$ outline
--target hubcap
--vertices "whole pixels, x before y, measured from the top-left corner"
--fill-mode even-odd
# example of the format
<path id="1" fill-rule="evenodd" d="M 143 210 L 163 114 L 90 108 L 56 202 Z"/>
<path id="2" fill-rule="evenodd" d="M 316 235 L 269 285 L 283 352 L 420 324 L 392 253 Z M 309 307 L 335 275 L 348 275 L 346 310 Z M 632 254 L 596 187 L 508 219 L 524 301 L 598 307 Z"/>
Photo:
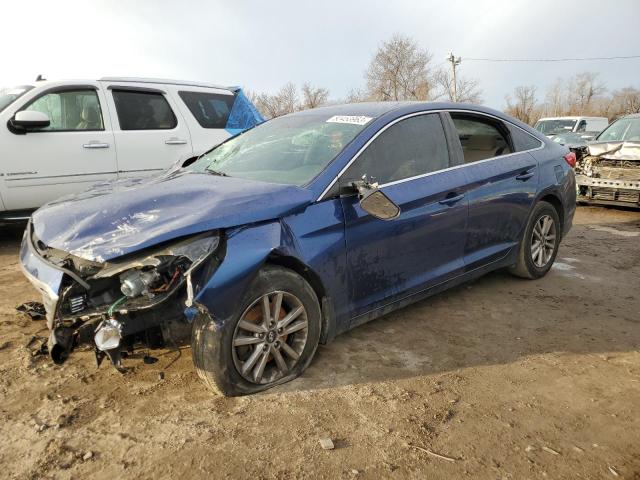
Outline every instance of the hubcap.
<path id="1" fill-rule="evenodd" d="M 293 294 L 282 291 L 276 291 L 264 295 L 253 302 L 242 315 L 236 327 L 232 342 L 232 356 L 237 371 L 248 381 L 258 384 L 266 384 L 271 383 L 285 376 L 297 364 L 307 342 L 308 330 L 308 317 L 302 302 Z"/>
<path id="2" fill-rule="evenodd" d="M 532 260 L 537 267 L 541 268 L 546 266 L 550 260 L 555 249 L 556 239 L 556 228 L 554 220 L 548 215 L 544 215 L 538 219 L 533 230 L 531 241 L 531 254 Z"/>

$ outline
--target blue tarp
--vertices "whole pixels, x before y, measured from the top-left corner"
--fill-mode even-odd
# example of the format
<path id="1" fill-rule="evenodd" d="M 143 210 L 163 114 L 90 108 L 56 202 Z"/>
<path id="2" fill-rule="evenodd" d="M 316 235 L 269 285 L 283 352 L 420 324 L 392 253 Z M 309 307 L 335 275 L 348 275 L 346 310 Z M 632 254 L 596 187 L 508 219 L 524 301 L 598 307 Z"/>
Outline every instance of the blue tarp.
<path id="1" fill-rule="evenodd" d="M 262 116 L 240 88 L 239 87 L 233 91 L 235 91 L 236 97 L 231 111 L 225 128 L 231 135 L 235 135 L 265 121 Z"/>

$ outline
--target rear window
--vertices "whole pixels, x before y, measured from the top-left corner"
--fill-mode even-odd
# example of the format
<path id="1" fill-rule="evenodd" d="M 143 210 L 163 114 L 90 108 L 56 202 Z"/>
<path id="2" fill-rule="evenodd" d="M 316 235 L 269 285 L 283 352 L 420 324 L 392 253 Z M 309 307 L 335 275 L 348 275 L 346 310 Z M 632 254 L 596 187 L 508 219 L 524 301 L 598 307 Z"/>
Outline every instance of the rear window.
<path id="1" fill-rule="evenodd" d="M 172 129 L 177 126 L 177 120 L 175 115 L 167 101 L 161 93 L 155 92 L 120 90 L 113 89 L 112 91 L 121 130 L 141 130 Z"/>
<path id="2" fill-rule="evenodd" d="M 235 100 L 235 96 L 231 94 L 223 94 L 200 92 L 180 91 L 179 95 L 198 122 L 204 128 L 225 128 L 232 108 Z"/>
<path id="3" fill-rule="evenodd" d="M 502 131 L 504 127 L 501 123 L 484 117 L 452 113 L 451 116 L 459 137 L 463 152 L 465 163 L 470 163 L 512 153 L 509 143 Z"/>
<path id="4" fill-rule="evenodd" d="M 513 143 L 516 151 L 520 152 L 523 151 L 532 150 L 538 148 L 542 146 L 542 142 L 533 136 L 527 133 L 519 128 L 512 125 L 508 125 Z"/>

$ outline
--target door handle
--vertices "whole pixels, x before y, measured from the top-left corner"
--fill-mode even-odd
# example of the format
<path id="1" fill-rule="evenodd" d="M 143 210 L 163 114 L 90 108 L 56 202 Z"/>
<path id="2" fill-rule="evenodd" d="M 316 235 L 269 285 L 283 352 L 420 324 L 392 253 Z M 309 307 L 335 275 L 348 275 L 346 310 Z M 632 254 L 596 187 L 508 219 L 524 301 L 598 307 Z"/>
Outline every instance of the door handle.
<path id="1" fill-rule="evenodd" d="M 167 141 L 166 139 L 165 144 L 170 145 L 182 145 L 187 144 L 187 141 L 182 139 L 174 138 L 168 140 Z"/>
<path id="2" fill-rule="evenodd" d="M 533 177 L 535 173 L 531 172 L 525 172 L 515 176 L 516 180 L 523 181 L 525 181 Z"/>
<path id="3" fill-rule="evenodd" d="M 464 198 L 464 194 L 458 194 L 460 195 L 451 196 L 439 201 L 440 204 L 447 205 L 452 205 L 456 203 Z"/>
<path id="4" fill-rule="evenodd" d="M 94 142 L 90 142 L 86 144 L 83 144 L 83 148 L 90 149 L 96 149 L 109 148 L 109 144 L 107 143 Z"/>

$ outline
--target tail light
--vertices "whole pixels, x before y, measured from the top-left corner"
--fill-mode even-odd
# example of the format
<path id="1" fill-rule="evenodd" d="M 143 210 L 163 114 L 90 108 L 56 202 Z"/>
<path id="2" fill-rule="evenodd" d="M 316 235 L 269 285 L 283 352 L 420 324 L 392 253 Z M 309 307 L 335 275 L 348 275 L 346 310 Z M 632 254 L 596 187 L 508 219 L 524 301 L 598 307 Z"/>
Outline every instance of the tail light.
<path id="1" fill-rule="evenodd" d="M 565 157 L 563 157 L 567 163 L 571 168 L 575 168 L 576 162 L 576 156 L 575 152 L 570 152 L 567 154 L 563 156 Z"/>

